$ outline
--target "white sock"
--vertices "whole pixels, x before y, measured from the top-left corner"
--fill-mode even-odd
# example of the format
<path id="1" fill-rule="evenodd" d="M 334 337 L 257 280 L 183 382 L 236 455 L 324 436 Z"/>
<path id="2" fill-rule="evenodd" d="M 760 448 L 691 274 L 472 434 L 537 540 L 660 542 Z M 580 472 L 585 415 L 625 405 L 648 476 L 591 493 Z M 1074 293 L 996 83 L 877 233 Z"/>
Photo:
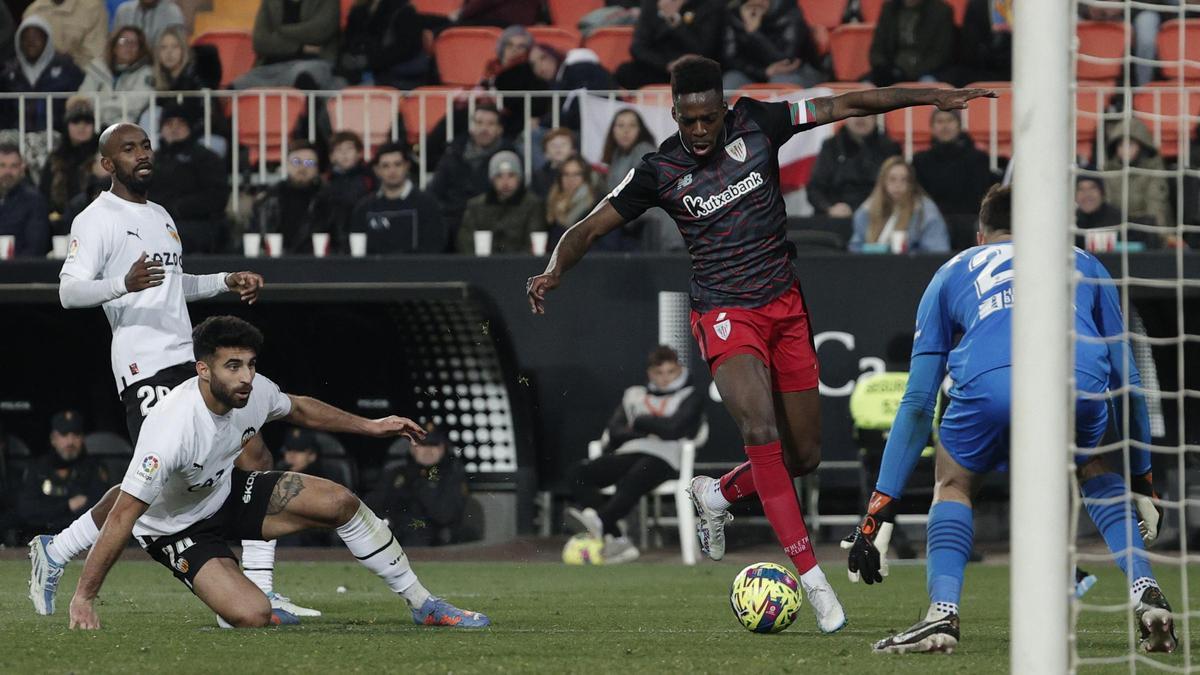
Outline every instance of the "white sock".
<path id="1" fill-rule="evenodd" d="M 818 564 L 808 571 L 800 575 L 800 580 L 803 588 L 807 589 L 817 587 L 829 586 L 829 582 Z"/>
<path id="2" fill-rule="evenodd" d="M 708 488 L 701 496 L 705 504 L 708 508 L 720 511 L 728 510 L 732 503 L 725 499 L 720 490 L 720 480 L 718 479 L 711 482 Z"/>
<path id="3" fill-rule="evenodd" d="M 1140 577 L 1132 583 L 1130 590 L 1131 599 L 1135 603 L 1139 602 L 1144 591 L 1149 588 L 1154 587 L 1158 587 L 1156 580 L 1149 577 Z"/>
<path id="4" fill-rule="evenodd" d="M 76 556 L 89 548 L 98 540 L 100 531 L 93 520 L 91 508 L 64 530 L 55 536 L 47 547 L 47 551 L 52 561 L 64 566 Z"/>
<path id="5" fill-rule="evenodd" d="M 925 621 L 935 621 L 952 614 L 959 614 L 959 609 L 957 604 L 944 601 L 932 602 L 925 616 Z"/>
<path id="6" fill-rule="evenodd" d="M 273 577 L 276 545 L 276 541 L 242 540 L 242 568 L 246 576 L 268 596 L 273 592 Z"/>
<path id="7" fill-rule="evenodd" d="M 386 524 L 381 520 L 364 504 L 360 504 L 358 511 L 348 522 L 337 528 L 336 532 L 359 562 L 385 581 L 390 589 L 402 596 L 411 607 L 420 608 L 431 594 L 421 585 L 411 567 L 408 557 Z"/>

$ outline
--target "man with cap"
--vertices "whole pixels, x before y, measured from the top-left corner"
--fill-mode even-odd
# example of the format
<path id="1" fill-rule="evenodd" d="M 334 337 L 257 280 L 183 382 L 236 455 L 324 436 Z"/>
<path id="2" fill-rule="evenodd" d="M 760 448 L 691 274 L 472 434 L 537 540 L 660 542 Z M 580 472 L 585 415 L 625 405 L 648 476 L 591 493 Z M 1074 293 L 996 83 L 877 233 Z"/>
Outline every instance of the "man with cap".
<path id="1" fill-rule="evenodd" d="M 28 530 L 57 530 L 65 527 L 102 497 L 109 486 L 110 480 L 107 471 L 101 463 L 87 455 L 84 445 L 82 417 L 77 411 L 67 410 L 55 414 L 51 420 L 50 444 L 54 450 L 37 458 L 29 468 L 20 494 L 18 510 L 24 526 Z"/>
<path id="2" fill-rule="evenodd" d="M 69 233 L 69 222 L 63 223 L 61 219 L 72 199 L 87 189 L 99 148 L 91 98 L 76 95 L 68 99 L 63 120 L 67 132 L 63 140 L 48 157 L 39 182 L 39 188 L 47 201 L 53 234 L 64 235 Z"/>
<path id="3" fill-rule="evenodd" d="M 438 161 L 435 173 L 428 186 L 428 192 L 436 198 L 452 242 L 463 218 L 464 206 L 468 200 L 487 191 L 489 184 L 489 161 L 493 155 L 501 150 L 513 148 L 503 137 L 503 126 L 499 110 L 491 103 L 480 103 L 475 106 L 467 136 L 457 138 Z"/>
<path id="4" fill-rule="evenodd" d="M 163 107 L 160 127 L 161 143 L 156 154 L 158 168 L 156 177 L 150 188 L 150 198 L 164 207 L 173 218 L 181 236 L 183 249 L 190 253 L 212 253 L 220 250 L 225 234 L 225 209 L 230 193 L 228 172 L 217 154 L 200 144 L 193 134 L 187 109 L 177 103 Z"/>
<path id="5" fill-rule="evenodd" d="M 515 152 L 504 150 L 492 156 L 488 164 L 488 174 L 491 185 L 487 192 L 469 200 L 457 238 L 457 252 L 467 254 L 475 254 L 475 232 L 480 231 L 492 231 L 492 253 L 528 253 L 530 249 L 530 232 L 546 231 L 544 204 L 537 196 L 525 188 L 521 160 Z"/>
<path id="6" fill-rule="evenodd" d="M 0 92 L 13 93 L 48 92 L 72 92 L 77 90 L 83 79 L 83 73 L 68 55 L 56 53 L 53 32 L 45 19 L 39 16 L 30 16 L 23 21 L 16 32 L 16 48 L 12 57 L 5 62 L 0 73 Z M 26 133 L 46 129 L 47 115 L 47 99 L 43 96 L 26 97 L 24 112 Z M 10 98 L 0 102 L 0 129 L 18 128 L 18 99 Z M 63 113 L 65 101 L 60 98 L 53 101 L 54 122 L 56 126 Z"/>
<path id="7" fill-rule="evenodd" d="M 445 433 L 436 428 L 430 428 L 424 439 L 413 443 L 407 462 L 383 475 L 370 500 L 380 515 L 386 518 L 403 546 L 430 546 L 451 543 L 461 526 L 468 492 L 465 468 L 451 446 Z"/>
<path id="8" fill-rule="evenodd" d="M 321 463 L 320 448 L 315 435 L 311 430 L 299 427 L 289 427 L 285 433 L 281 448 L 283 459 L 276 464 L 276 471 L 289 471 L 323 478 L 341 483 L 341 478 L 328 475 Z M 327 530 L 309 530 L 280 538 L 278 544 L 284 546 L 330 546 L 335 543 Z"/>
<path id="9" fill-rule="evenodd" d="M 355 206 L 349 221 L 349 232 L 368 234 L 368 251 L 373 254 L 410 253 L 444 253 L 448 245 L 449 234 L 441 218 L 439 205 L 431 195 L 418 189 L 409 177 L 413 163 L 406 147 L 396 143 L 388 143 L 379 148 L 372 159 L 380 187 L 376 192 L 361 199 Z"/>

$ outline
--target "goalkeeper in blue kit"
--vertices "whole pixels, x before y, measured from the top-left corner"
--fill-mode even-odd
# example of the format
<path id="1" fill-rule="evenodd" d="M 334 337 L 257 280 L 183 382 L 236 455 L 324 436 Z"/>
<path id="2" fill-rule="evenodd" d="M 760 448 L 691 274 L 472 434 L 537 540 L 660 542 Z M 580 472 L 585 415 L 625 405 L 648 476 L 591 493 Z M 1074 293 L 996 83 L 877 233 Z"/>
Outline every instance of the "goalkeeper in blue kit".
<path id="1" fill-rule="evenodd" d="M 848 567 L 852 581 L 881 582 L 887 573 L 886 550 L 897 501 L 929 437 L 938 388 L 948 370 L 954 384 L 941 422 L 935 469 L 935 494 L 928 518 L 927 585 L 931 603 L 924 619 L 905 631 L 874 643 L 875 652 L 952 652 L 959 641 L 959 600 L 974 533 L 972 502 L 987 472 L 1007 470 L 1010 424 L 1012 302 L 1011 189 L 997 186 L 988 193 L 981 206 L 978 246 L 958 254 L 941 267 L 928 286 L 918 308 L 909 381 L 884 451 L 878 480 L 864 520 L 845 544 L 849 549 Z M 1083 278 L 1075 292 L 1075 357 L 1075 428 L 1077 448 L 1097 448 L 1109 422 L 1108 393 L 1129 385 L 1131 452 L 1132 508 L 1124 479 L 1096 455 L 1077 454 L 1077 476 L 1088 512 L 1128 579 L 1143 651 L 1171 652 L 1176 645 L 1171 609 L 1155 579 L 1143 546 L 1156 538 L 1161 513 L 1154 502 L 1149 445 L 1149 421 L 1139 375 L 1127 342 L 1118 294 L 1101 262 L 1076 248 L 1076 270 Z"/>

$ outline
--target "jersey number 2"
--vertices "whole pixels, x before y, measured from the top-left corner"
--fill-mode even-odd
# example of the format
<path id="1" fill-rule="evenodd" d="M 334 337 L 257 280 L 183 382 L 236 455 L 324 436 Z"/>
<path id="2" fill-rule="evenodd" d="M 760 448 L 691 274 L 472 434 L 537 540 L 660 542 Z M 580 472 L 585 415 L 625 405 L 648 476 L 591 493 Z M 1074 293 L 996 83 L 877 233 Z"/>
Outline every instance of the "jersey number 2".
<path id="1" fill-rule="evenodd" d="M 137 390 L 137 397 L 140 401 L 140 413 L 143 418 L 148 416 L 150 410 L 155 404 L 163 399 L 166 395 L 170 393 L 171 388 L 161 385 L 156 386 L 152 385 L 144 385 Z"/>
<path id="2" fill-rule="evenodd" d="M 972 272 L 983 265 L 982 271 L 977 275 L 974 283 L 977 295 L 980 299 L 995 287 L 1012 281 L 1014 274 L 1012 268 L 998 273 L 996 271 L 999 266 L 1012 259 L 1013 255 L 1013 246 L 995 246 L 984 250 L 976 254 L 969 263 L 969 268 Z"/>

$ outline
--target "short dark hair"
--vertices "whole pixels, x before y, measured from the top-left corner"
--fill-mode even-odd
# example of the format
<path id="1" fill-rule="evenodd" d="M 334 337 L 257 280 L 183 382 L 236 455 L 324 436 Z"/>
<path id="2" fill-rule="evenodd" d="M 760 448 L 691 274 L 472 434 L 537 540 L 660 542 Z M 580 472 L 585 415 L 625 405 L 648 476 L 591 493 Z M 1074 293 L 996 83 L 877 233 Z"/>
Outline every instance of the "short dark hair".
<path id="1" fill-rule="evenodd" d="M 305 139 L 298 138 L 296 139 L 289 139 L 288 144 L 288 155 L 297 151 L 308 150 L 314 152 L 320 159 L 320 153 L 314 144 Z"/>
<path id="2" fill-rule="evenodd" d="M 376 166 L 384 154 L 400 153 L 406 162 L 411 162 L 410 150 L 407 144 L 399 142 L 389 142 L 380 146 L 374 153 L 372 157 L 372 164 Z"/>
<path id="3" fill-rule="evenodd" d="M 353 144 L 357 152 L 363 153 L 364 149 L 363 141 L 360 135 L 353 131 L 343 130 L 334 133 L 330 136 L 329 147 L 332 150 L 342 143 L 349 142 Z"/>
<path id="4" fill-rule="evenodd" d="M 472 121 L 475 113 L 482 111 L 487 112 L 494 113 L 497 117 L 502 119 L 502 115 L 499 109 L 495 104 L 486 101 L 477 103 L 472 114 Z"/>
<path id="5" fill-rule="evenodd" d="M 1012 191 L 1010 186 L 997 184 L 991 187 L 984 197 L 981 206 L 979 216 L 980 230 L 986 234 L 1000 231 L 1011 232 Z"/>
<path id="6" fill-rule="evenodd" d="M 197 361 L 205 361 L 214 356 L 219 348 L 247 348 L 257 353 L 261 351 L 264 340 L 263 334 L 255 326 L 244 320 L 230 315 L 210 316 L 193 329 L 194 356 Z"/>
<path id="7" fill-rule="evenodd" d="M 0 155 L 6 155 L 15 154 L 19 156 L 21 155 L 20 148 L 16 143 L 8 142 L 0 143 Z"/>
<path id="8" fill-rule="evenodd" d="M 722 71 L 720 64 L 713 60 L 699 55 L 686 55 L 677 59 L 669 65 L 672 98 L 687 94 L 716 91 L 718 95 L 723 95 Z"/>
<path id="9" fill-rule="evenodd" d="M 667 345 L 658 345 L 650 353 L 648 359 L 648 368 L 653 368 L 668 362 L 679 363 L 679 356 L 675 349 Z"/>

